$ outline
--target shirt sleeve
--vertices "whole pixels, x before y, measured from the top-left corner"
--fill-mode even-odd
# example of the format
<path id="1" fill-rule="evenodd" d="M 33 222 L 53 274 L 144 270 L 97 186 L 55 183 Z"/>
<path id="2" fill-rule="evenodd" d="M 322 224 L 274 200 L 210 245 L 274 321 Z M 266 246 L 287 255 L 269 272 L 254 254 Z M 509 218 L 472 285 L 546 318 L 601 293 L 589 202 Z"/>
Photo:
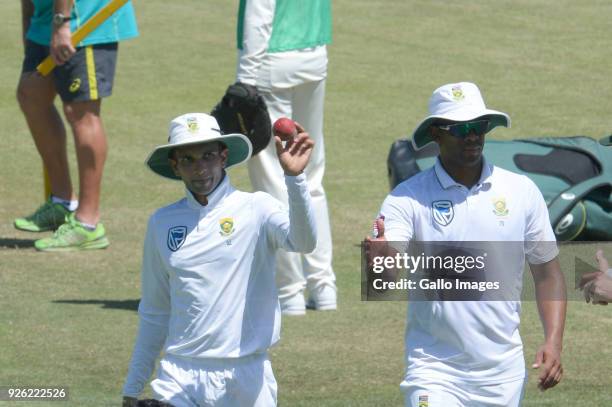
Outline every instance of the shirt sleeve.
<path id="1" fill-rule="evenodd" d="M 313 251 L 316 245 L 316 224 L 305 174 L 301 174 L 297 176 L 285 176 L 285 182 L 287 187 L 289 207 L 289 214 L 280 202 L 270 197 L 266 206 L 267 216 L 264 227 L 269 240 L 275 248 L 282 248 L 288 251 L 294 252 L 309 253 Z"/>
<path id="2" fill-rule="evenodd" d="M 263 58 L 267 50 L 271 36 L 276 4 L 276 0 L 246 0 L 243 23 L 242 49 L 239 48 L 236 80 L 245 83 L 255 86 L 258 71 L 262 63 Z"/>
<path id="3" fill-rule="evenodd" d="M 155 224 L 154 217 L 150 218 L 144 244 L 143 261 L 141 274 L 142 286 L 141 300 L 139 306 L 139 328 L 123 391 L 124 396 L 138 397 L 153 372 L 156 359 L 159 355 L 167 336 L 170 311 L 169 278 L 159 254 L 155 240 Z"/>
<path id="4" fill-rule="evenodd" d="M 524 241 L 526 260 L 531 264 L 540 264 L 545 263 L 555 258 L 559 252 L 557 245 L 555 236 L 550 222 L 548 210 L 546 203 L 539 189 L 529 178 L 525 177 L 528 187 L 528 193 L 530 198 L 526 200 L 528 207 L 526 211 L 526 221 Z"/>

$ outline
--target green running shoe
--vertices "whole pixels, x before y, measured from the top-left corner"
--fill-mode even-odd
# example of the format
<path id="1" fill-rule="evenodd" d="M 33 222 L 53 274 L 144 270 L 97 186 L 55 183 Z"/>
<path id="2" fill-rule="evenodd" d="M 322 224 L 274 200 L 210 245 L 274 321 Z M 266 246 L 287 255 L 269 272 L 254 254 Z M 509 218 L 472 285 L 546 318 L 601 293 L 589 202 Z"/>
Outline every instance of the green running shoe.
<path id="1" fill-rule="evenodd" d="M 58 227 L 66 222 L 66 216 L 71 212 L 61 204 L 52 202 L 51 198 L 50 198 L 31 215 L 27 217 L 15 219 L 14 224 L 15 228 L 26 231 L 35 232 L 40 232 L 52 230 L 56 230 Z"/>
<path id="2" fill-rule="evenodd" d="M 98 223 L 95 231 L 89 231 L 76 220 L 73 213 L 66 217 L 66 222 L 59 227 L 52 237 L 40 239 L 35 242 L 35 248 L 40 251 L 75 251 L 93 249 L 103 249 L 109 246 L 109 242 L 105 235 L 105 230 L 102 223 Z"/>

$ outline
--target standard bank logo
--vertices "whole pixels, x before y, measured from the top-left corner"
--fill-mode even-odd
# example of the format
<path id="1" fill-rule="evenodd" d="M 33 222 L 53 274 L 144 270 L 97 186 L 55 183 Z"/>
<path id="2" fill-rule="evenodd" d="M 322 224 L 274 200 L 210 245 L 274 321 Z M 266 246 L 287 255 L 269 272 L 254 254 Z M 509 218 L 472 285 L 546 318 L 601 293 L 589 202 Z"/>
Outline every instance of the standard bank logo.
<path id="1" fill-rule="evenodd" d="M 187 227 L 183 226 L 176 226 L 169 229 L 168 231 L 167 244 L 169 249 L 174 252 L 178 250 L 183 244 L 186 238 L 187 232 Z"/>
<path id="2" fill-rule="evenodd" d="M 432 213 L 434 221 L 439 224 L 443 226 L 449 225 L 452 221 L 454 217 L 454 211 L 453 206 L 451 201 L 445 200 L 438 201 L 432 201 Z"/>

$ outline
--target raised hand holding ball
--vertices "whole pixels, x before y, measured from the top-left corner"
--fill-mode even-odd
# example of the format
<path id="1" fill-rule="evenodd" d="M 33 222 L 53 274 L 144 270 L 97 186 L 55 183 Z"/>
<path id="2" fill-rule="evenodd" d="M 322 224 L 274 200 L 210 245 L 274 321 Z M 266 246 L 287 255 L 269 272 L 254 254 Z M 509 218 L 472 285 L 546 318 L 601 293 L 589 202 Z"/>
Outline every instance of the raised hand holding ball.
<path id="1" fill-rule="evenodd" d="M 274 135 L 279 137 L 283 141 L 293 140 L 297 137 L 298 131 L 296 125 L 294 121 L 286 117 L 282 117 L 275 121 L 274 126 L 273 124 Z"/>
<path id="2" fill-rule="evenodd" d="M 274 136 L 278 158 L 285 175 L 295 176 L 303 172 L 310 158 L 314 146 L 314 142 L 309 135 L 301 125 L 287 118 L 280 118 L 273 124 Z"/>

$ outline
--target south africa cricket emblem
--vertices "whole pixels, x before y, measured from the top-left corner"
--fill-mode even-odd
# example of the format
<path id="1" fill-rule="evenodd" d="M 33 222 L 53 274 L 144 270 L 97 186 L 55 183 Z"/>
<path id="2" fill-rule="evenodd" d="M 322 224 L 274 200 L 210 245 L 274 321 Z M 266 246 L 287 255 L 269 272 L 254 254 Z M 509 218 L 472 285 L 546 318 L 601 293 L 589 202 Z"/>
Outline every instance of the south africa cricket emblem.
<path id="1" fill-rule="evenodd" d="M 167 244 L 168 247 L 171 251 L 175 252 L 182 246 L 186 239 L 187 231 L 187 227 L 183 226 L 176 226 L 168 229 Z"/>
<path id="2" fill-rule="evenodd" d="M 186 120 L 188 129 L 191 133 L 196 133 L 199 128 L 197 118 L 193 117 L 188 117 Z"/>
<path id="3" fill-rule="evenodd" d="M 225 237 L 227 237 L 231 235 L 234 231 L 234 223 L 233 218 L 229 217 L 225 218 L 221 218 L 219 221 L 220 229 L 220 234 Z"/>
<path id="4" fill-rule="evenodd" d="M 428 395 L 420 395 L 418 398 L 418 407 L 429 407 L 429 402 Z"/>
<path id="5" fill-rule="evenodd" d="M 432 202 L 432 215 L 435 222 L 443 226 L 448 226 L 452 221 L 454 217 L 454 210 L 452 202 L 448 200 L 441 200 Z"/>
<path id="6" fill-rule="evenodd" d="M 506 205 L 506 201 L 505 198 L 501 197 L 499 198 L 494 198 L 493 201 L 493 212 L 496 216 L 500 217 L 504 217 L 508 215 L 509 214 L 509 210 Z"/>
<path id="7" fill-rule="evenodd" d="M 451 89 L 451 90 L 453 97 L 454 100 L 457 101 L 463 100 L 465 96 L 464 95 L 462 90 L 461 87 L 457 86 L 456 86 Z"/>

